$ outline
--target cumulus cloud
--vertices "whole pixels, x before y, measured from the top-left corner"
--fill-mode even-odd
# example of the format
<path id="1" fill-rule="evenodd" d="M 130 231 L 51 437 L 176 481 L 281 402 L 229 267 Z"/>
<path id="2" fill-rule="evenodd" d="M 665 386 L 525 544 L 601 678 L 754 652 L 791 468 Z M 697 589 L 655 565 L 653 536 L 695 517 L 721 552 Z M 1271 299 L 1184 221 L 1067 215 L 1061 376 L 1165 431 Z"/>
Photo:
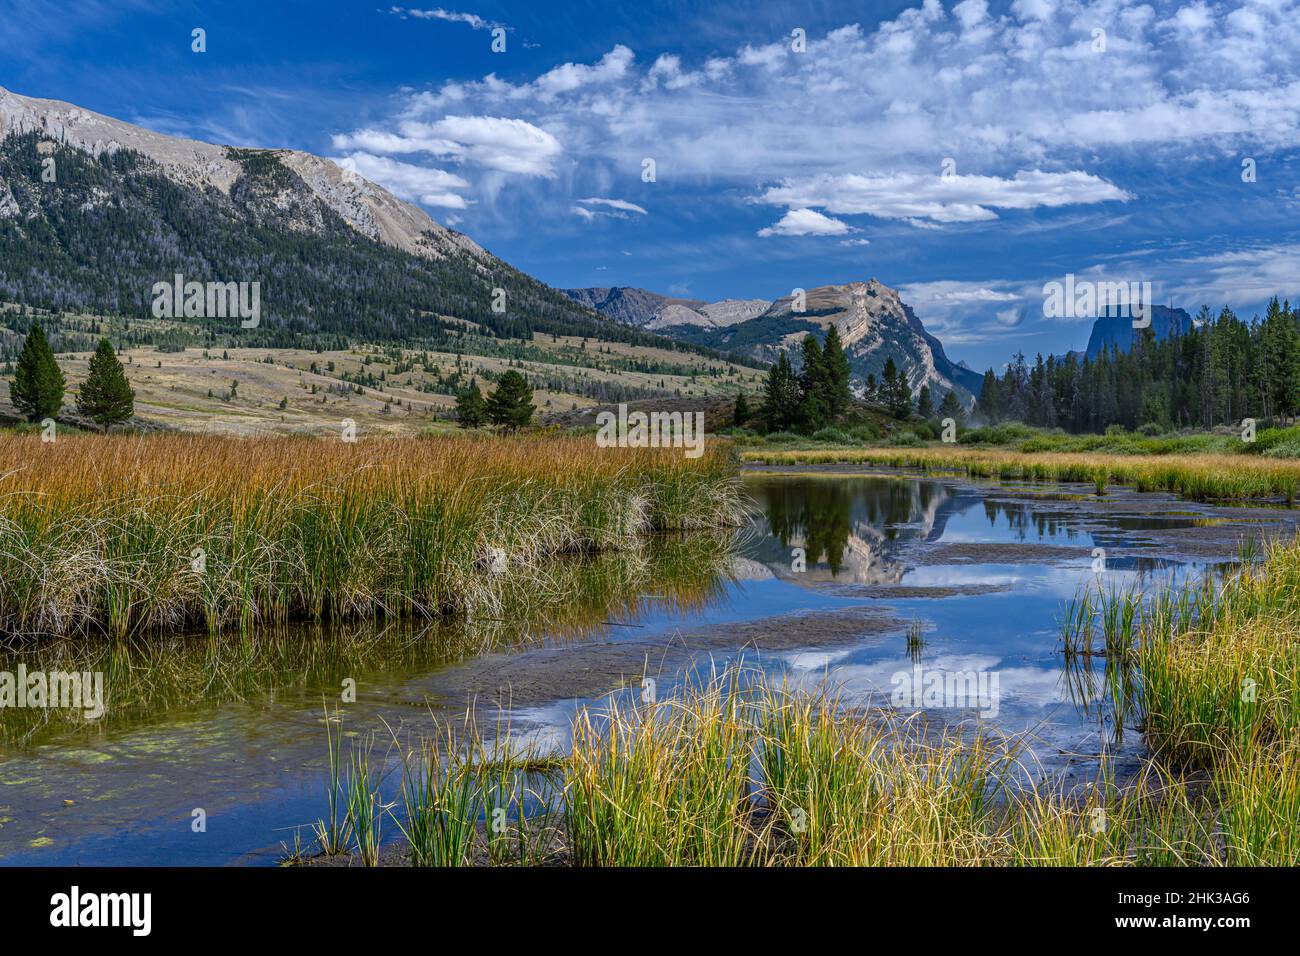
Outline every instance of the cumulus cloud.
<path id="1" fill-rule="evenodd" d="M 392 156 L 423 153 L 458 165 L 477 189 L 533 178 L 570 188 L 561 209 L 638 172 L 643 158 L 655 158 L 660 176 L 743 200 L 757 189 L 760 201 L 789 210 L 765 235 L 792 234 L 816 212 L 847 230 L 853 225 L 832 217 L 871 216 L 936 229 L 952 223 L 995 222 L 1008 210 L 1044 210 L 1126 202 L 1141 192 L 1141 184 L 1098 175 L 1100 162 L 1157 167 L 1289 150 L 1300 135 L 1300 4 L 1295 0 L 1196 0 L 1152 6 L 1145 0 L 1013 0 L 1006 6 L 966 0 L 946 8 L 940 0 L 914 0 L 913 6 L 876 25 L 851 24 L 808 36 L 806 52 L 794 53 L 784 31 L 752 36 L 701 58 L 673 49 L 637 49 L 620 43 L 589 60 L 560 63 L 530 76 L 452 81 L 404 96 L 394 117 L 336 138 L 336 148 Z M 962 174 L 943 181 L 937 171 L 942 157 L 954 157 Z M 1094 49 L 1093 29 L 1105 30 L 1105 51 Z"/>
<path id="2" fill-rule="evenodd" d="M 775 225 L 758 230 L 759 237 L 781 236 L 832 236 L 843 235 L 852 231 L 846 223 L 826 216 L 812 209 L 802 208 L 789 210 Z"/>

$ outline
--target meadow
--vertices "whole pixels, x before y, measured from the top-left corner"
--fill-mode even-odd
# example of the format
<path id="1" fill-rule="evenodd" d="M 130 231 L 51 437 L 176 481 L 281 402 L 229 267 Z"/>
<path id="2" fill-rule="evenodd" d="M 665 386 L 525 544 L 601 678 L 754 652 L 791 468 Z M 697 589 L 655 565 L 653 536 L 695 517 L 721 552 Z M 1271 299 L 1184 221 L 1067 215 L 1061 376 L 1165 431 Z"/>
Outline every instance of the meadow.
<path id="1" fill-rule="evenodd" d="M 89 634 L 112 636 L 248 629 L 298 620 L 317 621 L 394 615 L 503 617 L 503 607 L 528 607 L 554 586 L 545 567 L 556 556 L 624 549 L 650 534 L 736 525 L 744 510 L 734 460 L 718 445 L 691 461 L 675 450 L 599 449 L 589 437 L 393 437 L 356 440 L 283 437 L 244 439 L 192 435 L 62 436 L 50 444 L 31 434 L 0 433 L 0 634 L 11 640 Z"/>

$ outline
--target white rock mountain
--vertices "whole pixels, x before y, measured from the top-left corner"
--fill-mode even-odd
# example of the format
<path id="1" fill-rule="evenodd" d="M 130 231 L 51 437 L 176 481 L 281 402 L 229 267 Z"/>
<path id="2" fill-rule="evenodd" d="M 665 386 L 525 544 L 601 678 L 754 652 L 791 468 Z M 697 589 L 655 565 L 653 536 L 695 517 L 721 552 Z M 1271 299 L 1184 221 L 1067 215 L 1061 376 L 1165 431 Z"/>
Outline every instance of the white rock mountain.
<path id="1" fill-rule="evenodd" d="M 566 294 L 618 321 L 696 344 L 771 359 L 781 350 L 788 350 L 796 360 L 801 342 L 810 331 L 823 337 L 832 324 L 836 326 L 850 361 L 855 390 L 861 391 L 869 374 L 879 379 L 889 357 L 904 372 L 914 393 L 927 384 L 937 397 L 953 388 L 966 403 L 980 390 L 981 375 L 948 359 L 939 340 L 927 332 L 919 319 L 895 290 L 874 279 L 868 281 L 818 287 L 806 291 L 803 311 L 797 313 L 793 294 L 774 300 L 725 300 L 715 303 L 671 298 L 636 288 L 569 289 Z"/>

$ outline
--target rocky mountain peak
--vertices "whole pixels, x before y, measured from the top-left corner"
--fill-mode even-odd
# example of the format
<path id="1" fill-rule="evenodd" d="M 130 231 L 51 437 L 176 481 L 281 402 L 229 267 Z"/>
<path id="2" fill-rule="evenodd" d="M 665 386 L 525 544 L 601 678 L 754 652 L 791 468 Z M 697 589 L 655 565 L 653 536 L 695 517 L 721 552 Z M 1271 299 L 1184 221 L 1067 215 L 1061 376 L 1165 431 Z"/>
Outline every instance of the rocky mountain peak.
<path id="1" fill-rule="evenodd" d="M 445 228 L 417 207 L 396 198 L 384 188 L 327 159 L 293 149 L 232 150 L 228 147 L 159 133 L 61 101 L 27 97 L 0 87 L 0 141 L 12 134 L 33 133 L 97 156 L 129 148 L 155 162 L 168 178 L 188 188 L 211 187 L 228 196 L 245 171 L 234 152 L 273 154 L 306 185 L 308 192 L 364 236 L 430 259 L 442 258 L 453 250 L 479 257 L 488 255 L 469 238 Z M 9 191 L 0 184 L 0 209 L 4 209 Z"/>

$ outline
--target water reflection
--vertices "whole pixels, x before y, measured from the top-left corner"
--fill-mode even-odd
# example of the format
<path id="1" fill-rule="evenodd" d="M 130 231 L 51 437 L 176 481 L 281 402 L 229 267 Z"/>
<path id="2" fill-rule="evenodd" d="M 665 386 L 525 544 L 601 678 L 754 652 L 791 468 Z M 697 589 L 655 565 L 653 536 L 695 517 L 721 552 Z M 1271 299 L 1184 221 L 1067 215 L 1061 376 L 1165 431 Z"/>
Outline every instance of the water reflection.
<path id="1" fill-rule="evenodd" d="M 800 582 L 844 581 L 859 584 L 887 584 L 899 581 L 905 569 L 895 556 L 895 546 L 901 537 L 930 536 L 941 524 L 942 506 L 955 498 L 951 489 L 938 482 L 867 477 L 846 480 L 841 477 L 800 477 L 759 478 L 750 482 L 750 492 L 760 505 L 763 518 L 758 541 L 750 545 L 744 553 L 765 563 L 780 577 L 797 574 Z M 808 570 L 793 571 L 793 548 L 804 549 Z"/>
<path id="2" fill-rule="evenodd" d="M 453 624 L 381 621 L 267 631 L 245 639 L 194 637 L 127 645 L 76 641 L 0 654 L 0 671 L 28 667 L 105 672 L 109 712 L 92 726 L 74 712 L 0 709 L 0 855 L 6 862 L 275 863 L 285 829 L 319 816 L 325 757 L 321 702 L 353 678 L 361 690 L 346 719 L 358 733 L 399 726 L 414 734 L 428 727 L 431 708 L 450 710 L 498 689 L 523 701 L 515 718 L 536 739 L 563 746 L 573 712 L 674 651 L 687 660 L 684 638 L 707 631 L 712 641 L 691 643 L 689 662 L 708 668 L 744 660 L 796 685 L 832 682 L 852 703 L 888 703 L 898 674 L 997 675 L 996 730 L 1033 736 L 1033 756 L 1054 767 L 1105 748 L 1135 754 L 1142 739 L 1130 731 L 1134 674 L 1120 655 L 1063 655 L 1059 623 L 1063 609 L 1084 584 L 1097 584 L 1093 549 L 1106 550 L 1104 580 L 1121 588 L 1157 575 L 1193 577 L 1233 566 L 1227 556 L 1188 555 L 1159 535 L 1174 527 L 1229 547 L 1260 515 L 1222 525 L 1227 510 L 1154 499 L 1145 514 L 1114 514 L 1094 500 L 1027 496 L 937 479 L 760 474 L 746 480 L 758 517 L 742 536 L 672 535 L 620 554 L 555 562 L 545 589 L 489 618 Z M 980 721 L 980 709 L 945 706 L 925 715 L 942 722 Z M 200 842 L 189 830 L 190 811 L 202 805 L 216 824 Z M 764 626 L 782 638 L 753 653 L 738 632 L 762 635 Z M 806 571 L 791 566 L 795 547 L 806 550 Z M 1258 537 L 1294 529 L 1282 520 Z M 673 692 L 668 674 L 658 692 Z"/>

